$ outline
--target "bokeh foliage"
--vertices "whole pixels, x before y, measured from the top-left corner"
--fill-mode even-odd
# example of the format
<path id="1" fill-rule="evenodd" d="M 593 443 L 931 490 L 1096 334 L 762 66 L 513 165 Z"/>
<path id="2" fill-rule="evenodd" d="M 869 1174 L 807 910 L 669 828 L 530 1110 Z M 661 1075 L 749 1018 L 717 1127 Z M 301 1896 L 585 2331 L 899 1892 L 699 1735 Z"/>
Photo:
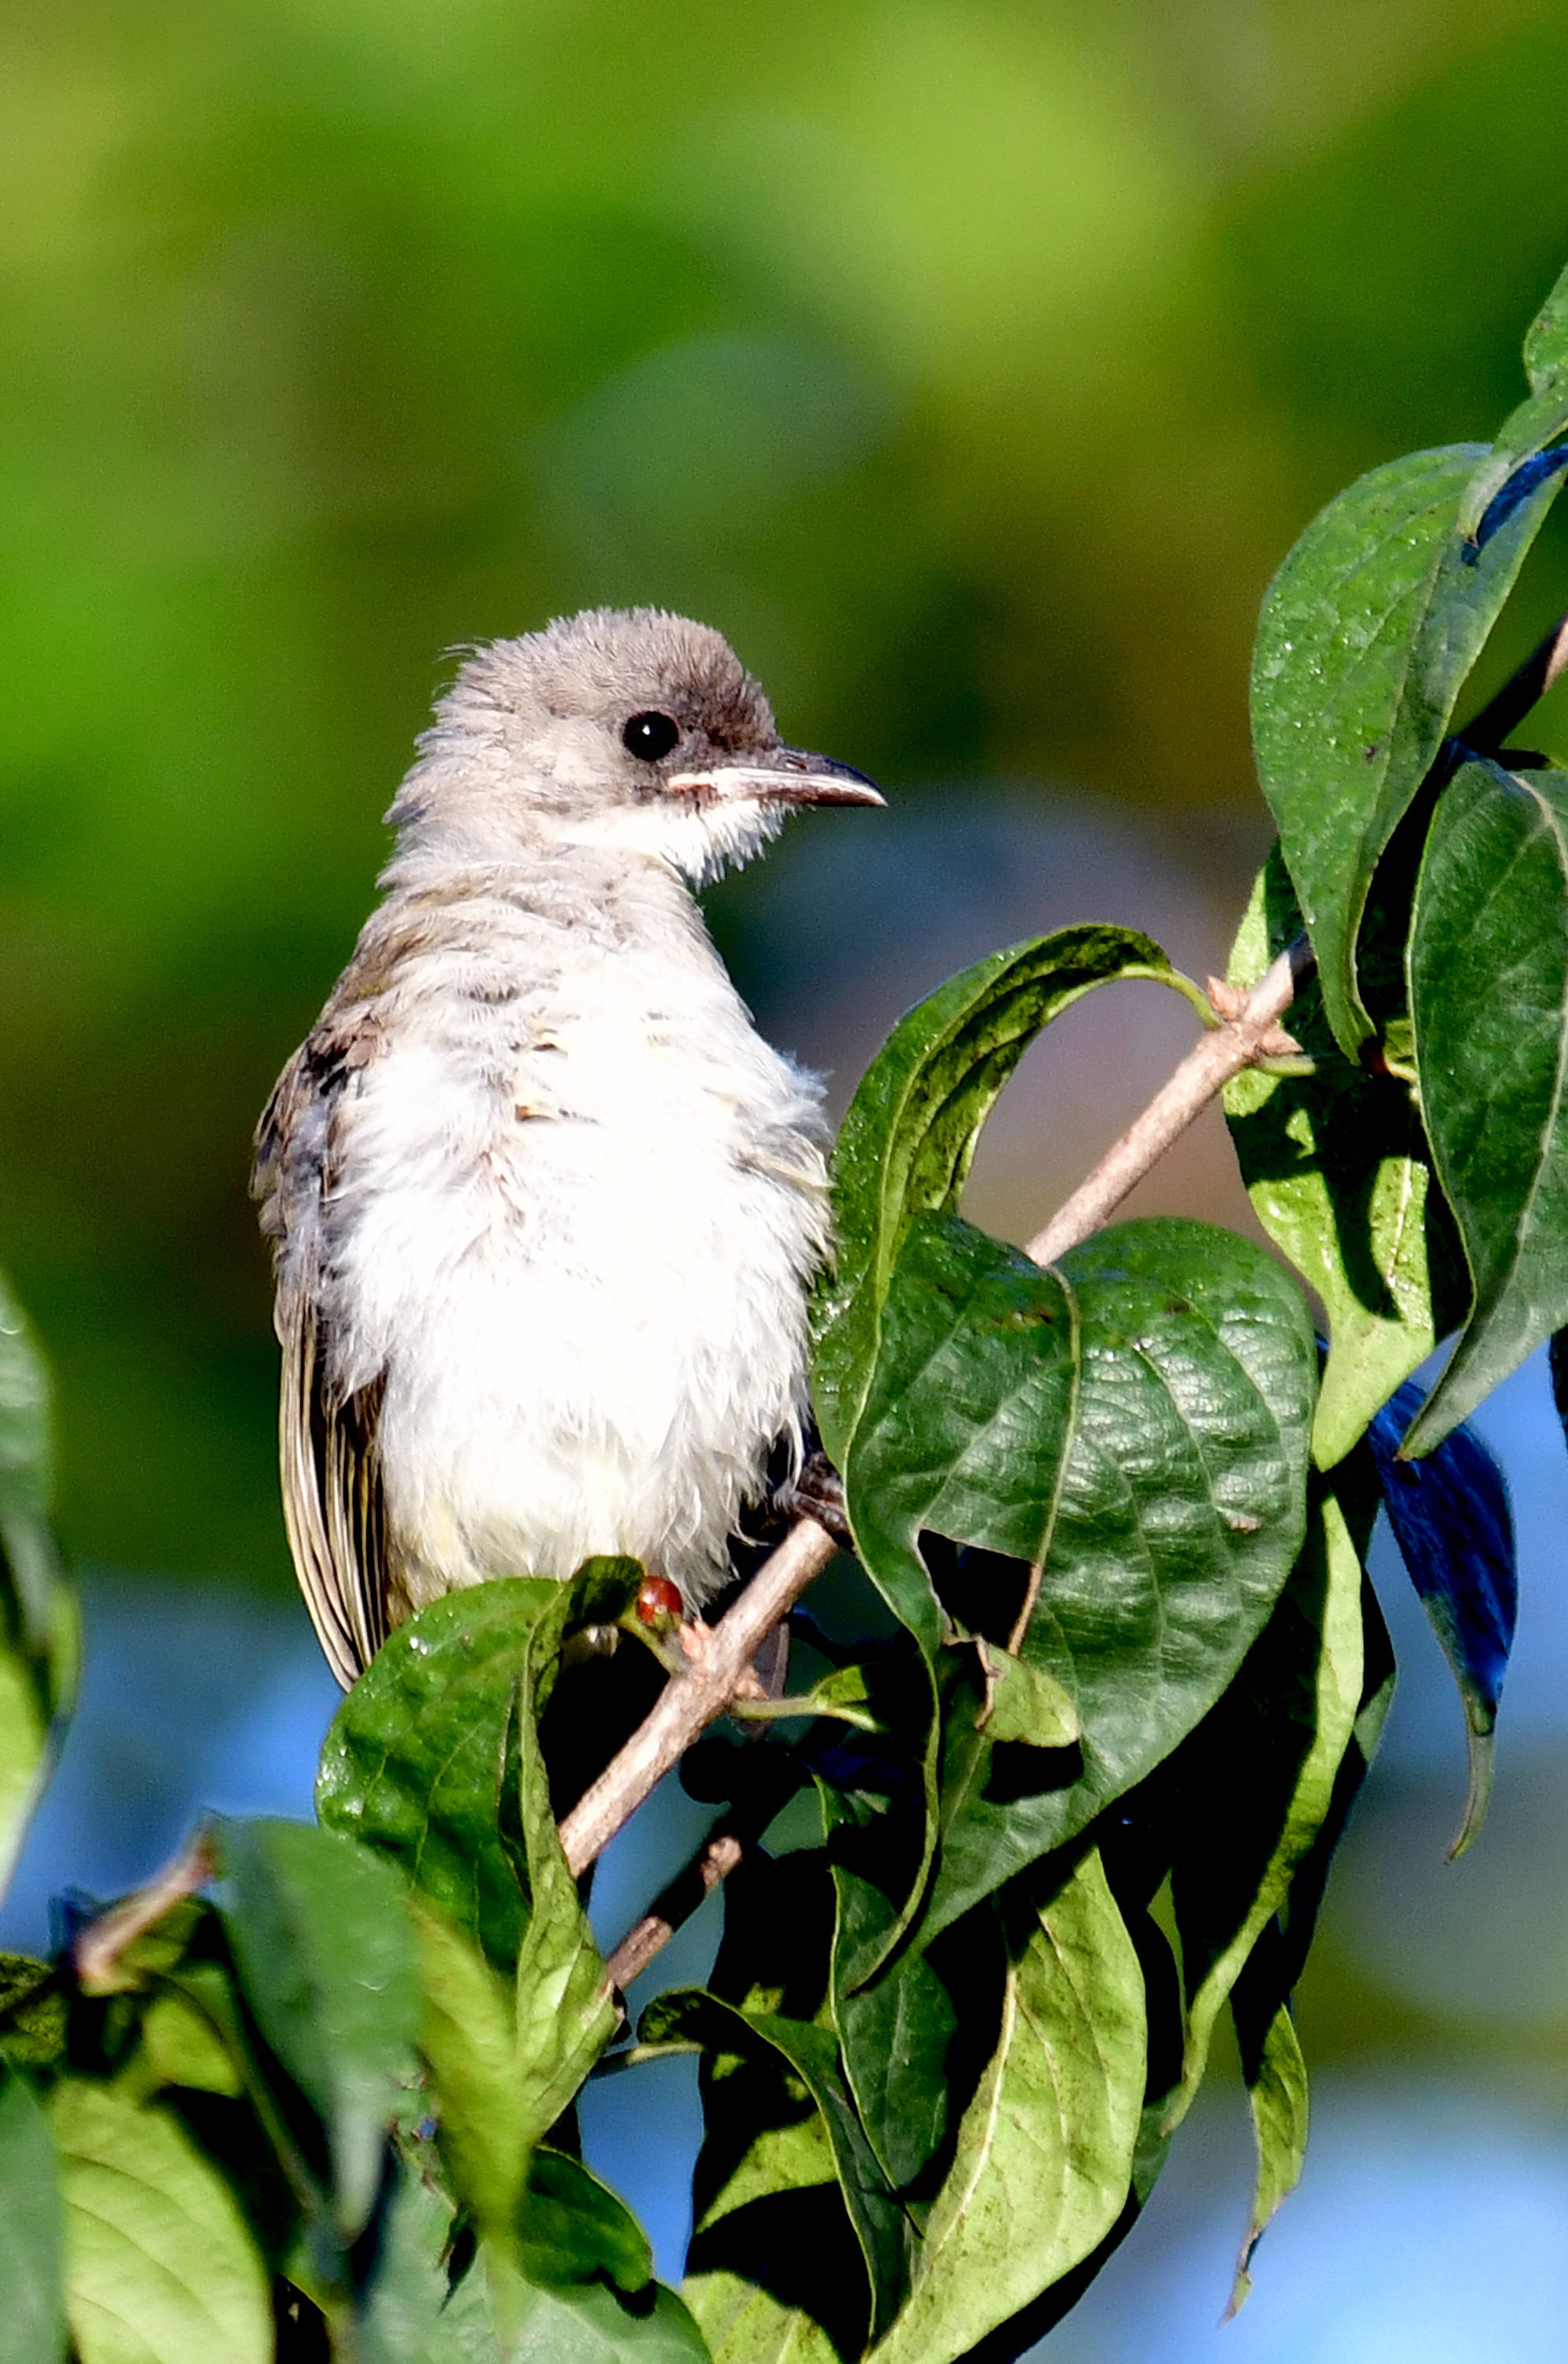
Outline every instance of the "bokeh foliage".
<path id="1" fill-rule="evenodd" d="M 451 647 L 595 599 L 656 598 L 719 622 L 768 684 L 793 735 L 867 764 L 906 799 L 981 771 L 1070 775 L 1145 804 L 1224 808 L 1250 793 L 1241 681 L 1257 600 L 1277 552 L 1337 483 L 1407 444 L 1487 434 L 1516 392 L 1510 345 L 1567 244 L 1568 27 L 1533 0 L 1309 0 L 1309 6 L 810 0 L 775 20 L 726 0 L 688 6 L 450 0 L 442 7 L 18 1 L 0 30 L 0 1234 L 63 1377 L 61 1523 L 73 1549 L 150 1567 L 287 1581 L 267 1446 L 272 1372 L 262 1266 L 239 1185 L 252 1114 L 346 953 L 384 843 L 378 821 Z M 764 1004 L 776 980 L 746 965 L 745 881 L 718 916 L 745 987 Z M 1518 630 L 1562 587 L 1552 544 Z"/>

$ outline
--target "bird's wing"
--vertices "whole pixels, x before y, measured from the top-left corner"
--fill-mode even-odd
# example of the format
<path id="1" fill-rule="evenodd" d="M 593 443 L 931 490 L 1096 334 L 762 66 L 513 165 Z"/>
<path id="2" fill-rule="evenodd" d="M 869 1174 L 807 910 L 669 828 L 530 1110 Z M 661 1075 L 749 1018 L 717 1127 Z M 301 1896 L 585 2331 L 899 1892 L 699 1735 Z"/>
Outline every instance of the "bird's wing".
<path id="1" fill-rule="evenodd" d="M 375 1436 L 383 1389 L 380 1379 L 346 1395 L 332 1387 L 321 1321 L 318 1281 L 323 1201 L 329 1189 L 338 1106 L 352 1073 L 373 1054 L 364 1023 L 330 1002 L 322 1020 L 283 1073 L 259 1124 L 252 1188 L 278 1257 L 275 1325 L 281 1346 L 280 1465 L 285 1526 L 299 1583 L 326 1656 L 344 1689 L 352 1684 L 386 1636 L 386 1533 Z"/>
<path id="2" fill-rule="evenodd" d="M 284 1321 L 279 1305 L 283 1366 L 280 1401 L 280 1463 L 285 1526 L 300 1586 L 326 1656 L 341 1686 L 350 1688 L 386 1637 L 385 1522 L 374 1440 L 381 1383 L 334 1403 L 328 1386 L 316 1311 L 303 1290 L 295 1292 Z"/>

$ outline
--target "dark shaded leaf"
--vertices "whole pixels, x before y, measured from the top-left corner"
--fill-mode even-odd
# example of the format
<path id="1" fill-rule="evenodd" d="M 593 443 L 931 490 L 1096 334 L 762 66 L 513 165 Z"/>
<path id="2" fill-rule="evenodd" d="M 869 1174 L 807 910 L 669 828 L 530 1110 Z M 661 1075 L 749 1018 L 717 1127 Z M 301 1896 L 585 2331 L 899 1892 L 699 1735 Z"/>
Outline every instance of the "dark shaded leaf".
<path id="1" fill-rule="evenodd" d="M 901 1649 L 884 1649 L 865 1665 L 868 1696 L 877 1724 L 876 1733 L 816 1746 L 812 1755 L 837 1901 L 833 1978 L 840 2000 L 872 1978 L 897 1943 L 919 1902 L 934 1850 L 936 1754 L 939 1734 L 931 1668 L 911 1640 Z"/>
<path id="2" fill-rule="evenodd" d="M 1309 1076 L 1245 1069 L 1225 1088 L 1224 1106 L 1241 1173 L 1259 1221 L 1320 1299 L 1329 1321 L 1330 1347 L 1313 1427 L 1313 1456 L 1320 1467 L 1333 1467 L 1352 1446 L 1374 1411 L 1462 1317 L 1469 1301 L 1469 1277 L 1456 1234 L 1433 1177 L 1430 1153 L 1410 1090 L 1396 1076 L 1373 1073 L 1341 1054 L 1324 1016 L 1321 988 L 1314 975 L 1299 990 L 1287 1016 L 1290 1031 L 1315 1064 Z M 1251 986 L 1302 928 L 1300 910 L 1277 847 L 1261 873 L 1231 954 L 1228 976 L 1238 986 Z M 1368 975 L 1379 953 L 1394 992 L 1403 1000 L 1403 945 L 1386 945 L 1376 931 L 1375 895 L 1362 936 L 1362 977 L 1375 1015 L 1381 1008 Z"/>
<path id="3" fill-rule="evenodd" d="M 747 2012 L 701 1990 L 679 1990 L 662 1995 L 644 2011 L 638 2035 L 643 2043 L 695 2042 L 717 2056 L 753 2058 L 764 2048 L 777 2056 L 811 2098 L 826 2129 L 834 2166 L 872 2283 L 873 2336 L 890 2322 L 906 2290 L 912 2230 L 862 2128 L 847 2087 L 836 2040 L 828 2029 L 769 2013 Z"/>
<path id="4" fill-rule="evenodd" d="M 167 2109 L 139 2103 L 118 2087 L 66 2076 L 50 2092 L 48 2112 L 60 2158 L 65 2216 L 66 2315 L 82 2364 L 268 2364 L 274 2351 L 268 2277 L 228 2186 Z"/>
<path id="5" fill-rule="evenodd" d="M 1395 1536 L 1406 1567 L 1453 1673 L 1464 1711 L 1470 1773 L 1465 1814 L 1449 1852 L 1451 1861 L 1469 1846 L 1484 1823 L 1491 1785 L 1494 1729 L 1517 1621 L 1518 1591 L 1514 1534 L 1508 1494 L 1503 1472 L 1478 1436 L 1461 1423 L 1418 1463 L 1401 1458 L 1398 1440 L 1421 1399 L 1418 1387 L 1402 1387 L 1371 1424 L 1367 1436 Z"/>
<path id="6" fill-rule="evenodd" d="M 79 1656 L 79 1637 L 74 1601 L 61 1575 L 48 1522 L 50 1473 L 48 1377 L 26 1322 L 4 1278 L 0 1277 L 0 1894 L 8 1883 L 32 1811 L 48 1775 L 51 1733 L 58 1719 L 69 1712 L 74 1693 Z"/>
<path id="7" fill-rule="evenodd" d="M 1144 1983 L 1138 1957 L 1095 1851 L 1088 1852 L 1056 1890 L 1038 1904 L 1016 1890 L 1004 1900 L 1010 1958 L 1000 2040 L 959 2128 L 956 2156 L 928 2217 L 908 2300 L 873 2354 L 877 2364 L 951 2364 L 1095 2251 L 1119 2219 L 1129 2196 L 1145 2088 Z"/>
<path id="8" fill-rule="evenodd" d="M 1178 2124 L 1202 2081 L 1215 2024 L 1254 1948 L 1286 1901 L 1296 1873 L 1333 1813 L 1340 1767 L 1351 1741 L 1363 1694 L 1362 1556 L 1374 1514 L 1364 1466 L 1358 1461 L 1345 1473 L 1349 1497 L 1322 1478 L 1315 1482 L 1307 1539 L 1281 1600 L 1225 1696 L 1173 1769 L 1181 1802 L 1172 1890 L 1188 2001 L 1183 2072 L 1167 2111 L 1167 2126 Z"/>
<path id="9" fill-rule="evenodd" d="M 1084 1735 L 1075 1750 L 1035 1751 L 994 1742 L 968 1701 L 946 1686 L 940 1859 L 921 1923 L 927 1939 L 1031 1860 L 1062 1845 L 1162 1760 L 1214 1705 L 1267 1620 L 1301 1544 L 1317 1350 L 1301 1295 L 1272 1258 L 1248 1242 L 1196 1223 L 1164 1220 L 1119 1225 L 1071 1252 L 1060 1267 L 1075 1300 L 1083 1358 L 1075 1425 L 1060 1495 L 1041 1505 L 1042 1527 L 1025 1556 L 1044 1561 L 1042 1581 L 1018 1654 L 1058 1681 L 1074 1700 Z M 963 1538 L 1017 1551 L 1017 1529 Z"/>
<path id="10" fill-rule="evenodd" d="M 1525 468 L 1568 429 L 1568 270 L 1560 275 L 1526 338 L 1523 350 L 1529 396 L 1508 418 L 1466 489 L 1459 518 L 1460 531 L 1474 539 L 1485 536 L 1489 513 Z M 1548 463 L 1561 463 L 1564 455 L 1551 453 Z"/>
<path id="11" fill-rule="evenodd" d="M 454 1592 L 422 1610 L 395 1631 L 340 1707 L 322 1751 L 316 1803 L 322 1823 L 388 1856 L 452 1924 L 511 1976 L 528 1912 L 526 1876 L 516 1844 L 516 1816 L 507 1775 L 506 1745 L 528 1632 L 560 1589 L 548 1579 L 513 1578 Z"/>
<path id="12" fill-rule="evenodd" d="M 1557 475 L 1534 486 L 1478 549 L 1458 529 L 1459 504 L 1488 453 L 1469 443 L 1411 454 L 1373 470 L 1332 501 L 1301 536 L 1268 591 L 1260 622 L 1252 675 L 1253 732 L 1261 778 L 1318 961 L 1327 1020 L 1347 1058 L 1374 1032 L 1357 979 L 1357 944 L 1374 874 L 1393 834 L 1440 751 L 1456 700 L 1559 486 Z"/>
<path id="13" fill-rule="evenodd" d="M 837 2012 L 846 2072 L 865 2132 L 890 2183 L 895 2188 L 911 2184 L 935 2156 L 946 2133 L 948 2113 L 947 2061 L 958 2021 L 949 1989 L 923 1953 L 906 1953 L 882 1979 L 840 2001 Z"/>
<path id="14" fill-rule="evenodd" d="M 7 2364 L 61 2364 L 65 2352 L 66 2332 L 62 2275 L 62 2215 L 55 2147 L 45 2113 L 26 2080 L 0 2058 L 0 2319 Z"/>
<path id="15" fill-rule="evenodd" d="M 230 1900 L 220 1907 L 247 2002 L 263 2038 L 317 2113 L 326 2130 L 332 2165 L 332 2216 L 339 2240 L 350 2242 L 365 2225 L 375 2198 L 393 2118 L 403 2091 L 413 2080 L 420 2004 L 414 1946 L 402 1884 L 386 1863 L 333 1831 L 288 1821 L 261 1819 L 222 1824 L 217 1834 L 219 1866 Z"/>
<path id="16" fill-rule="evenodd" d="M 652 2258 L 647 2237 L 622 2201 L 577 2159 L 541 2146 L 532 2156 L 520 2220 L 517 2255 L 528 2280 L 547 2286 L 603 2280 L 628 2297 L 645 2291 L 652 2280 Z"/>
<path id="17" fill-rule="evenodd" d="M 50 1964 L 24 1955 L 0 1954 L 0 2046 L 12 2065 L 37 2070 L 50 2070 L 59 2065 L 65 2049 L 69 2008 L 59 1974 Z"/>
<path id="18" fill-rule="evenodd" d="M 1461 766 L 1438 802 L 1418 877 L 1409 953 L 1411 1009 L 1425 1121 L 1442 1188 L 1458 1223 L 1473 1286 L 1473 1307 L 1443 1374 L 1409 1428 L 1401 1449 L 1409 1457 L 1426 1454 L 1568 1317 L 1568 1127 L 1562 1086 L 1568 1055 L 1568 775 L 1540 770 L 1518 776 L 1478 760 Z"/>

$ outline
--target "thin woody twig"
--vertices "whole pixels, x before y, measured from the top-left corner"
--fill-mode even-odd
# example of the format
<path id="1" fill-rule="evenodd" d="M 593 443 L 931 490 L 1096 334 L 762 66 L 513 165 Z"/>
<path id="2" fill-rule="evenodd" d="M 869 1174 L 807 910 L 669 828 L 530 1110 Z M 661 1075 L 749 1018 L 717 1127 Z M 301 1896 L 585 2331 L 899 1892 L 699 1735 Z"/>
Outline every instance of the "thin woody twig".
<path id="1" fill-rule="evenodd" d="M 1049 1265 L 1099 1227 L 1229 1081 L 1261 1056 L 1296 1047 L 1274 1034 L 1280 1020 L 1312 965 L 1313 956 L 1305 934 L 1282 952 L 1237 1011 L 1199 1042 L 1145 1110 L 1047 1224 L 1027 1244 L 1027 1254 L 1040 1265 Z"/>
<path id="2" fill-rule="evenodd" d="M 695 1738 L 739 1695 L 759 1645 L 832 1559 L 839 1547 L 828 1531 L 810 1517 L 801 1517 L 723 1617 L 711 1630 L 700 1661 L 671 1680 L 642 1725 L 559 1826 L 562 1844 L 573 1876 L 580 1876 Z"/>
<path id="3" fill-rule="evenodd" d="M 147 1884 L 81 1928 L 70 1948 L 79 1983 L 87 1993 L 108 1994 L 134 1983 L 119 1968 L 123 1955 L 175 1903 L 195 1893 L 217 1875 L 217 1861 L 210 1831 L 199 1828 L 174 1860 Z"/>

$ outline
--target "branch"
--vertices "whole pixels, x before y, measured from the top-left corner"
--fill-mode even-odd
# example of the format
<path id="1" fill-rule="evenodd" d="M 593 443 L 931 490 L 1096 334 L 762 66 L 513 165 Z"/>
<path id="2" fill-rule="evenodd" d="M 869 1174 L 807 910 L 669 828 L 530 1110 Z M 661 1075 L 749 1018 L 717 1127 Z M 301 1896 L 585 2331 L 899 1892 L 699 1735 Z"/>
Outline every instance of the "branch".
<path id="1" fill-rule="evenodd" d="M 559 1828 L 562 1844 L 573 1876 L 581 1875 L 700 1733 L 722 1713 L 740 1692 L 759 1645 L 831 1560 L 839 1547 L 831 1534 L 812 1517 L 799 1518 L 717 1626 L 686 1629 L 695 1635 L 706 1635 L 692 1668 L 672 1678 L 643 1724 L 566 1816 Z"/>
<path id="2" fill-rule="evenodd" d="M 1046 1226 L 1027 1243 L 1027 1253 L 1037 1264 L 1049 1265 L 1096 1231 L 1229 1081 L 1257 1059 L 1294 1050 L 1297 1047 L 1277 1032 L 1278 1021 L 1313 966 L 1313 955 L 1305 934 L 1282 952 L 1262 979 L 1192 1051 L 1159 1093 Z"/>

